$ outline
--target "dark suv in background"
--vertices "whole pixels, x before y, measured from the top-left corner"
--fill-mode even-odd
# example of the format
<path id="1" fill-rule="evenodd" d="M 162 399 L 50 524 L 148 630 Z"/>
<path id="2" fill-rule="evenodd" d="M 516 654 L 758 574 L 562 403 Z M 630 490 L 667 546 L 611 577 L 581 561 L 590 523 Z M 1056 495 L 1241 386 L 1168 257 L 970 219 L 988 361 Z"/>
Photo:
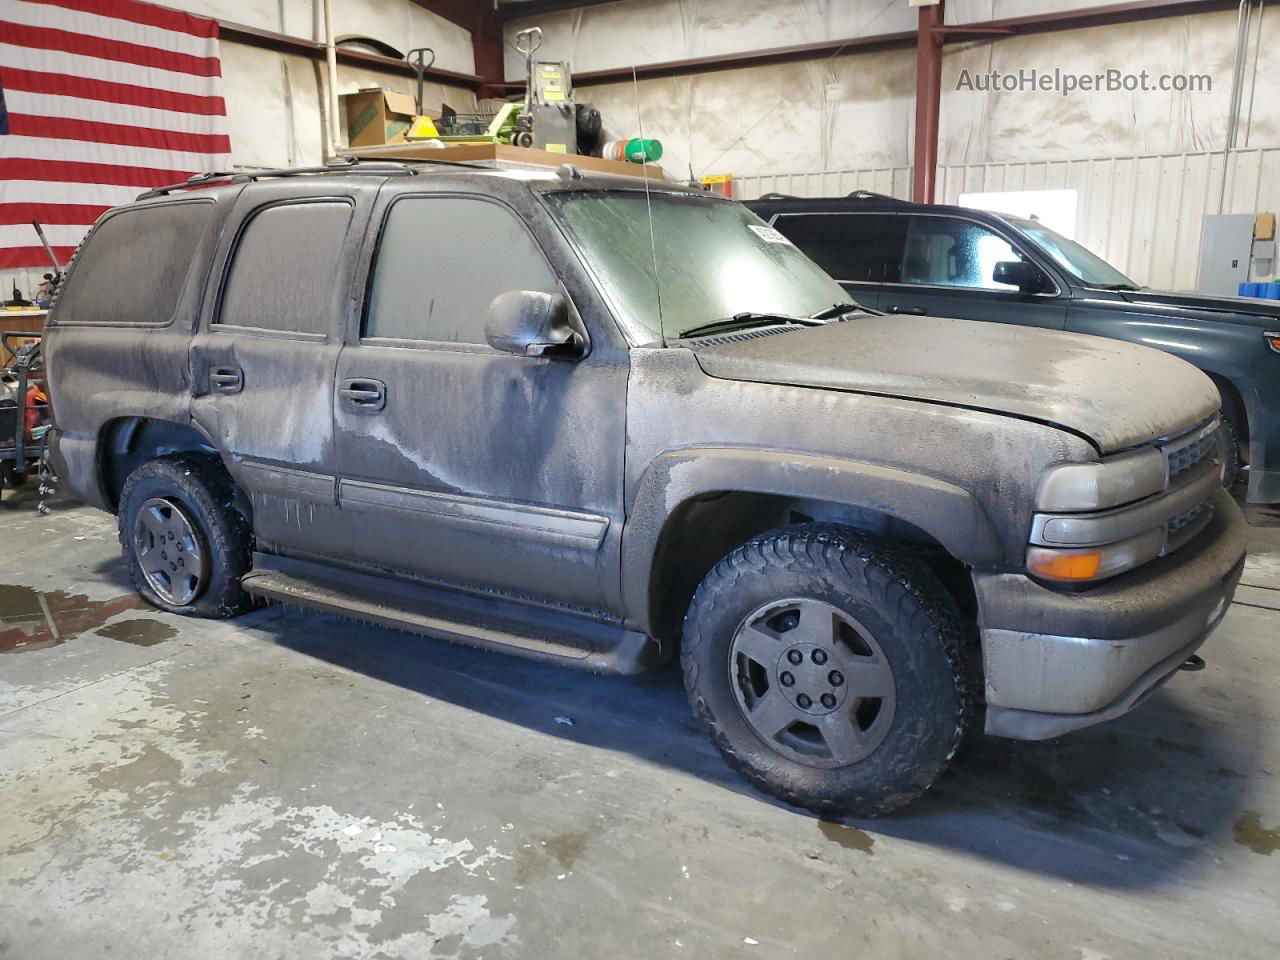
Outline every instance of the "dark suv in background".
<path id="1" fill-rule="evenodd" d="M 1197 366 L 1214 380 L 1223 398 L 1225 480 L 1230 484 L 1241 468 L 1248 469 L 1248 501 L 1262 503 L 1280 502 L 1280 303 L 1151 290 L 1141 287 L 1094 253 L 1036 221 L 954 206 L 920 205 L 858 191 L 845 198 L 805 199 L 769 194 L 747 205 L 827 270 L 860 305 L 892 314 L 927 315 L 1000 322 L 1085 333 L 1143 344 L 1174 354 Z"/>

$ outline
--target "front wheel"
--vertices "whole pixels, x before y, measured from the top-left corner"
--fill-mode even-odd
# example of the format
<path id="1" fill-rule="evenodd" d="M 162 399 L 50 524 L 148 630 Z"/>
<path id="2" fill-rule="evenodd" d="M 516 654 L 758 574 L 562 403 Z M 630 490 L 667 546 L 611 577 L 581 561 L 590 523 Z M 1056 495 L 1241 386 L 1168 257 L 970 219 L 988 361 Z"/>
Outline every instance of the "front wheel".
<path id="1" fill-rule="evenodd" d="M 756 787 L 785 801 L 825 815 L 878 815 L 906 805 L 929 788 L 957 749 L 969 720 L 970 704 L 960 648 L 961 629 L 949 595 L 928 568 L 899 549 L 842 527 L 810 525 L 774 531 L 757 537 L 723 559 L 700 584 L 685 621 L 681 660 L 690 701 L 726 761 Z"/>

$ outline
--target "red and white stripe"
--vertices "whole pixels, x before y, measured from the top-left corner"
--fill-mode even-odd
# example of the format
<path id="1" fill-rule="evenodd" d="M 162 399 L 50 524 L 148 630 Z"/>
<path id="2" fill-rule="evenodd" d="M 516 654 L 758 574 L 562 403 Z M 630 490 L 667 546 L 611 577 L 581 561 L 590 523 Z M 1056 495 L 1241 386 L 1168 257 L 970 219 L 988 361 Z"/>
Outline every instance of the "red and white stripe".
<path id="1" fill-rule="evenodd" d="M 180 181 L 195 172 L 228 167 L 230 148 L 221 83 L 216 21 L 135 0 L 5 0 L 0 6 L 0 79 L 8 111 L 10 134 L 0 136 L 0 267 L 43 267 L 48 261 L 29 222 L 39 219 L 59 260 L 64 264 L 89 227 L 110 206 L 129 201 L 146 188 Z"/>

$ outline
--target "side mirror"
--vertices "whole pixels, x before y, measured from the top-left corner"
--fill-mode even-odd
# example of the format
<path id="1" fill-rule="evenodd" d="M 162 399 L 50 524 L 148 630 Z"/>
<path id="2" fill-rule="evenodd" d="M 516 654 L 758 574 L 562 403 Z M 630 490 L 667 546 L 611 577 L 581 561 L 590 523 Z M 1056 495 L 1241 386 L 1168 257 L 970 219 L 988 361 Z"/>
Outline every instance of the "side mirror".
<path id="1" fill-rule="evenodd" d="M 1014 286 L 1024 293 L 1037 293 L 1045 290 L 1048 286 L 1046 277 L 1042 270 L 1034 264 L 1026 261 L 1002 261 L 995 264 L 992 277 L 994 282 L 1005 285 Z"/>
<path id="2" fill-rule="evenodd" d="M 538 357 L 546 356 L 577 357 L 582 355 L 586 346 L 585 334 L 573 324 L 567 301 L 563 295 L 524 290 L 514 290 L 497 295 L 490 304 L 485 323 L 486 341 L 495 349 L 521 356 Z"/>

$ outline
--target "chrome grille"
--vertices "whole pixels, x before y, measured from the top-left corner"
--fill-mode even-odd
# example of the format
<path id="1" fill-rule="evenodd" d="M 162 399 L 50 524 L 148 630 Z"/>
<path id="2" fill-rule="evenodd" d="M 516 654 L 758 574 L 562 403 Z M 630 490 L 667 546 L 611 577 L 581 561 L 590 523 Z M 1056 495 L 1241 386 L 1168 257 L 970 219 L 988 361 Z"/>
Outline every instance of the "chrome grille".
<path id="1" fill-rule="evenodd" d="M 1218 452 L 1218 430 L 1219 422 L 1216 417 L 1160 447 L 1167 463 L 1167 486 L 1174 486 L 1178 479 Z"/>

